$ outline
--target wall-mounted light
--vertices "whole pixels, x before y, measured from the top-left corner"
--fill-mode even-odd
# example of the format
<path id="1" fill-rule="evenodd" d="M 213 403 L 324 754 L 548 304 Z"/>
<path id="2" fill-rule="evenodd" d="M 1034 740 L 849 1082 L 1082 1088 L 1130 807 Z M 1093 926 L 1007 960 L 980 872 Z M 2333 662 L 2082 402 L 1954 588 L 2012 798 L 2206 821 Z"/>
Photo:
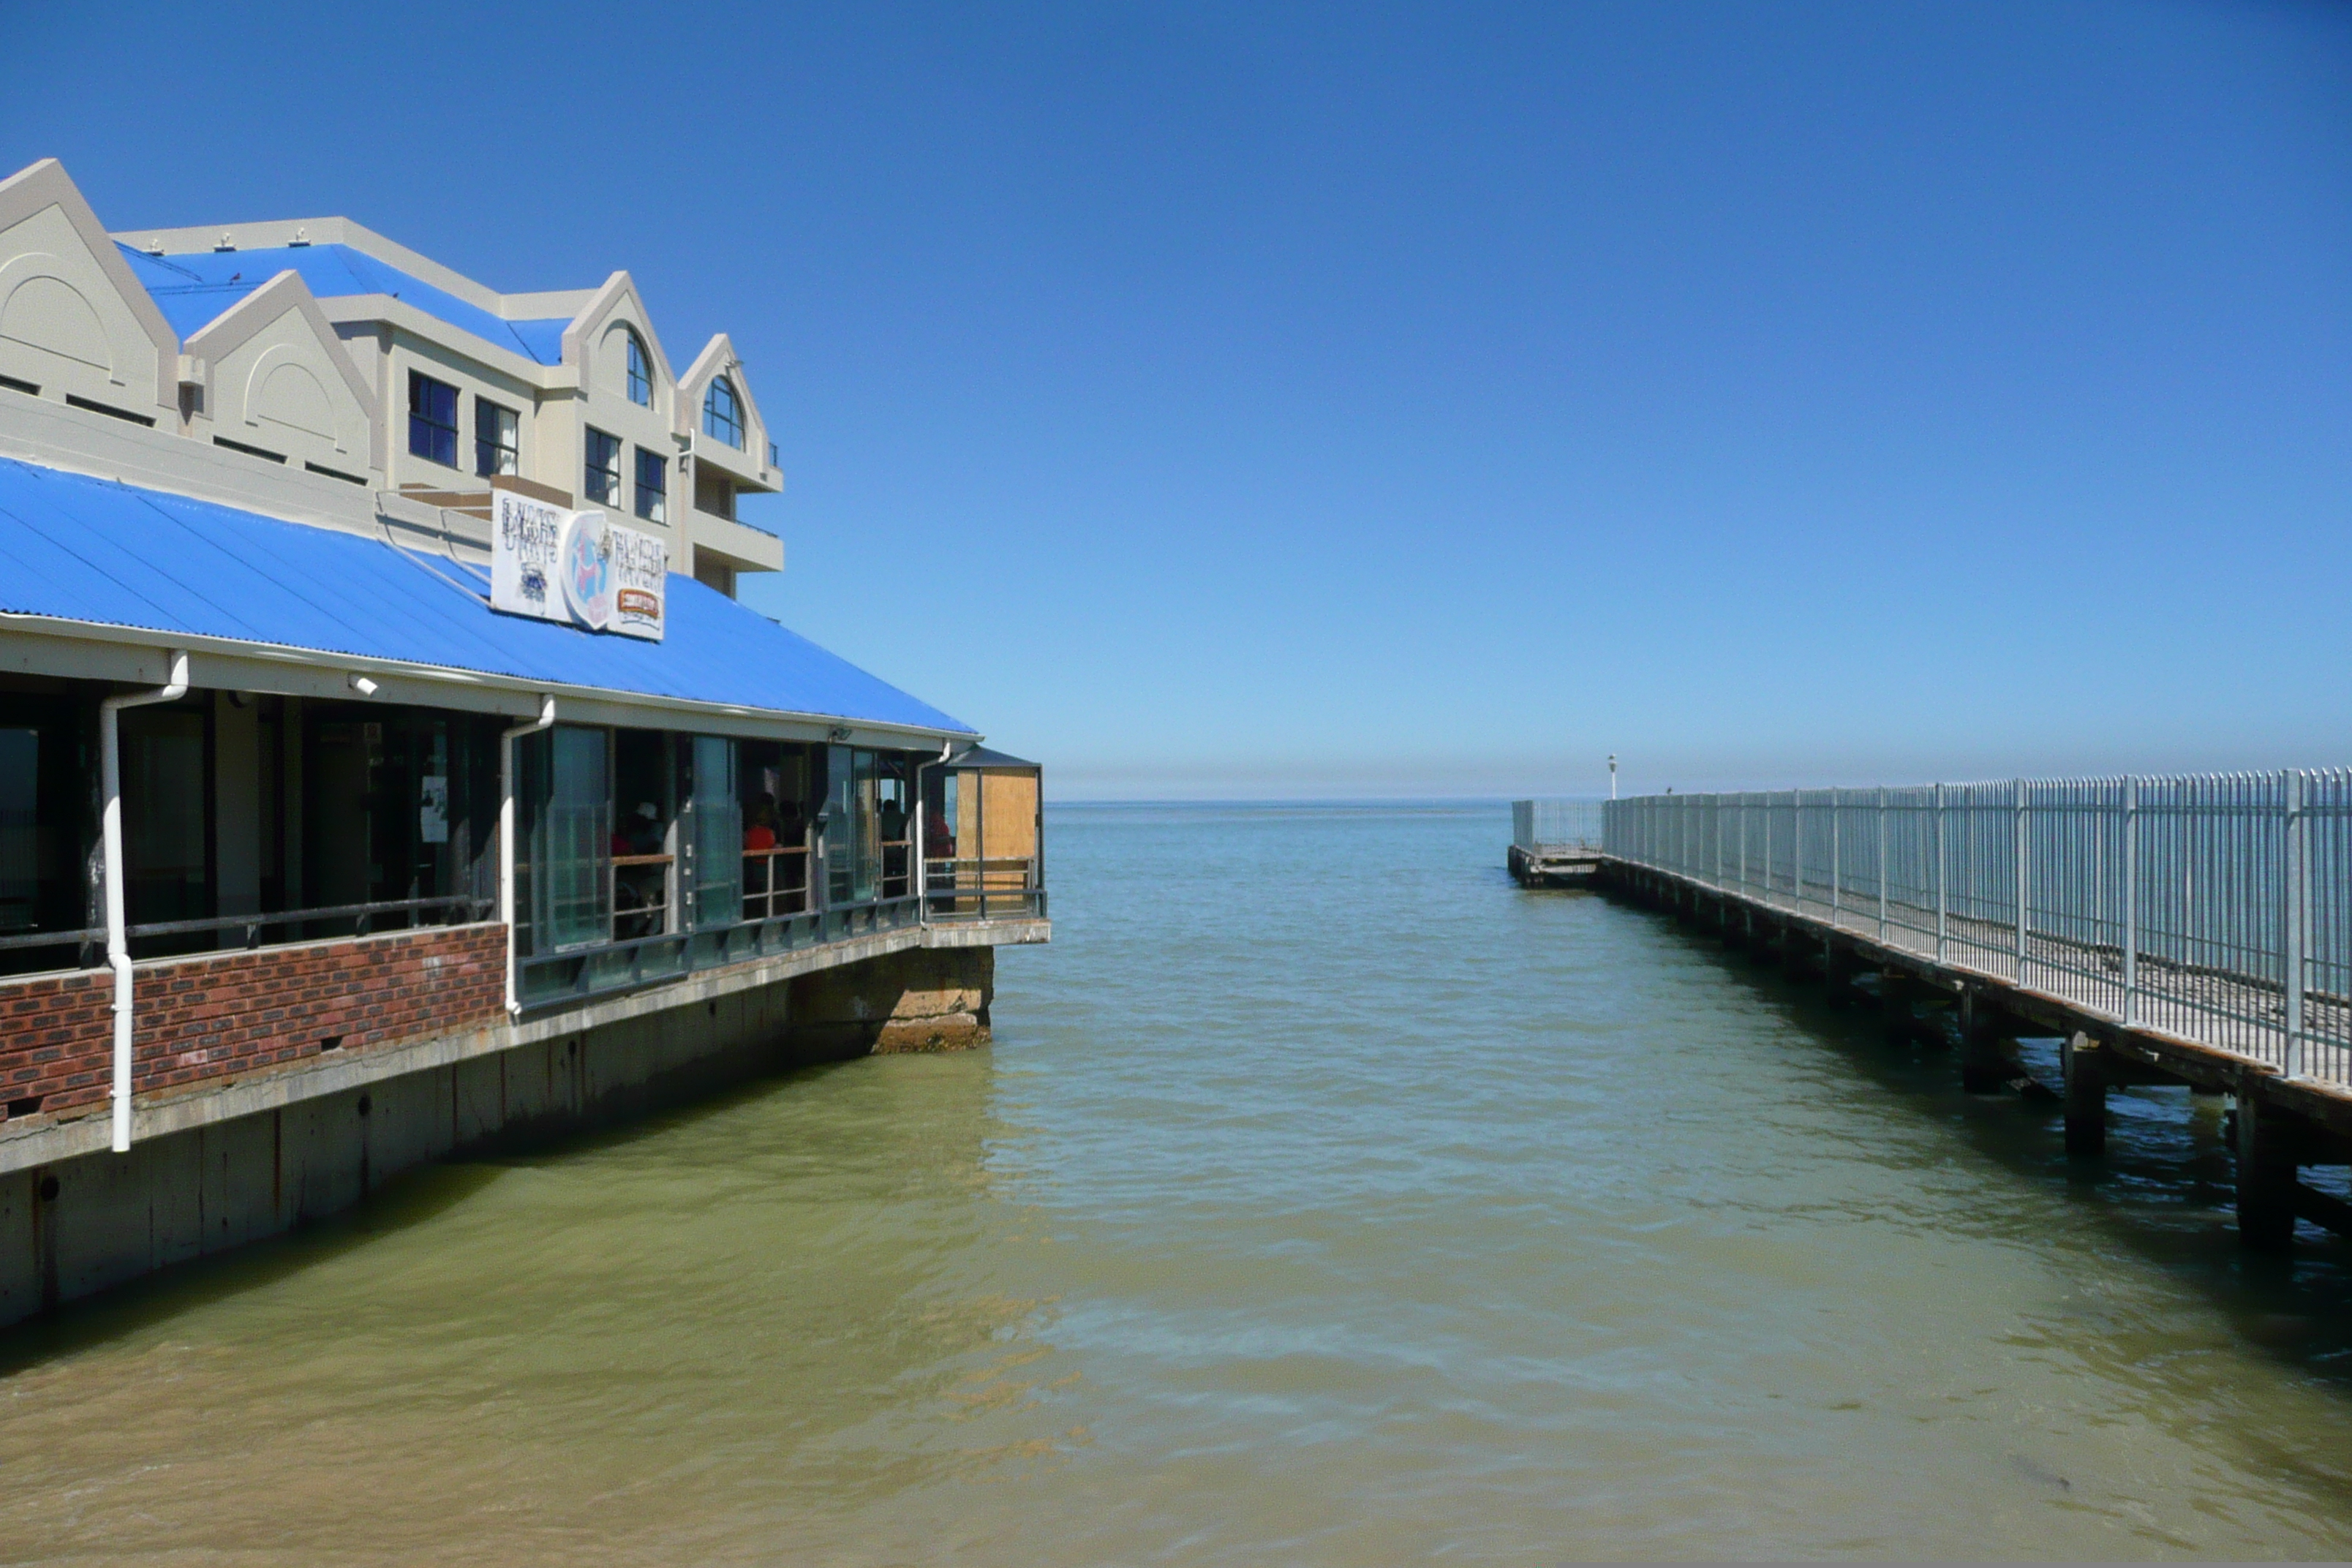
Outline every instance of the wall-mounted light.
<path id="1" fill-rule="evenodd" d="M 379 689 L 378 683 L 362 675 L 353 674 L 349 677 L 347 683 L 350 689 L 362 697 L 373 697 Z"/>

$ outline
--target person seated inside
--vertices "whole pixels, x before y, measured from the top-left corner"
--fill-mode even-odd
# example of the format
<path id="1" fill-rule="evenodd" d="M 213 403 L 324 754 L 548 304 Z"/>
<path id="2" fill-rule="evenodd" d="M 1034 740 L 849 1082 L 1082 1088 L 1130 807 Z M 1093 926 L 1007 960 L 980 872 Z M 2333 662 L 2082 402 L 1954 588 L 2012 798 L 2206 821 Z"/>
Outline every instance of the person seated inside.
<path id="1" fill-rule="evenodd" d="M 778 837 L 775 826 L 775 809 L 772 796 L 763 793 L 753 806 L 744 837 L 744 849 L 748 852 L 771 850 L 777 847 Z"/>

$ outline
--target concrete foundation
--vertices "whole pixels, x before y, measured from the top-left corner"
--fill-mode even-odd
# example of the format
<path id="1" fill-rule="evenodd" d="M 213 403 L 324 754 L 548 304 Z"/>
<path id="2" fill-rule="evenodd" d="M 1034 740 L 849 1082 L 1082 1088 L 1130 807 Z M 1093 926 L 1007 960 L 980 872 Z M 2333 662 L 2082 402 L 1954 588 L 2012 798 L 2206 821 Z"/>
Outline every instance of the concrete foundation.
<path id="1" fill-rule="evenodd" d="M 142 1139 L 127 1153 L 90 1152 L 0 1173 L 0 1323 L 16 1321 L 154 1271 L 265 1238 L 351 1206 L 398 1173 L 446 1156 L 564 1135 L 621 1121 L 793 1065 L 871 1052 L 958 1048 L 987 1041 L 993 948 L 913 949 L 618 1018 L 517 1046 Z"/>

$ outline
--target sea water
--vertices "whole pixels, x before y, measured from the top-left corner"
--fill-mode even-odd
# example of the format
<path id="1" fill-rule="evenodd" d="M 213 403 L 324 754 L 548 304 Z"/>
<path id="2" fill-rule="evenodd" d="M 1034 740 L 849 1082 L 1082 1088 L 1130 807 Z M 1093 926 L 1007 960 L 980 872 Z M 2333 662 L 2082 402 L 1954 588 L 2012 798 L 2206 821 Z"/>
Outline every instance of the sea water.
<path id="1" fill-rule="evenodd" d="M 1954 1060 L 1652 913 L 1587 893 L 1520 891 L 1503 876 L 1504 806 L 1063 806 L 1048 822 L 1055 943 L 1002 954 L 992 1050 L 858 1060 L 778 1078 L 688 1110 L 514 1159 L 440 1166 L 398 1182 L 354 1216 L 0 1333 L 0 1560 L 277 1563 L 1372 1563 L 1726 1555 L 2341 1556 L 2352 1551 L 2352 1283 L 2341 1245 L 2309 1231 L 2293 1264 L 2250 1263 L 2234 1247 L 2220 1102 L 2158 1089 L 2117 1092 L 2106 1160 L 2068 1163 L 2049 1102 L 1959 1093 Z"/>

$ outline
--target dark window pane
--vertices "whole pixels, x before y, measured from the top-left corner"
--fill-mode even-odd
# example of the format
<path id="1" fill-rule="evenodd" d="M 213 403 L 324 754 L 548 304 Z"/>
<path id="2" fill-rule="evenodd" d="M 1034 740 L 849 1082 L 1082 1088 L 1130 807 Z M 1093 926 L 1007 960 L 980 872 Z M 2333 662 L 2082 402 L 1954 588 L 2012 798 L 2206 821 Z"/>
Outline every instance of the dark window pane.
<path id="1" fill-rule="evenodd" d="M 704 409 L 704 433 L 740 450 L 744 442 L 744 428 L 738 397 L 728 379 L 721 377 L 713 381 L 706 395 Z"/>
<path id="2" fill-rule="evenodd" d="M 519 471 L 519 417 L 516 411 L 477 398 L 477 473 L 481 476 L 513 475 Z"/>
<path id="3" fill-rule="evenodd" d="M 588 499 L 602 504 L 619 505 L 621 497 L 621 441 L 611 435 L 592 428 L 587 431 L 584 489 Z"/>
<path id="4" fill-rule="evenodd" d="M 454 468 L 457 461 L 457 393 L 455 387 L 413 371 L 409 382 L 409 446 L 411 453 Z"/>
<path id="5" fill-rule="evenodd" d="M 692 808 L 696 904 L 693 923 L 698 930 L 726 926 L 741 919 L 742 821 L 735 778 L 736 743 L 726 738 L 697 736 L 692 742 Z"/>
<path id="6" fill-rule="evenodd" d="M 667 460 L 658 453 L 638 448 L 635 455 L 635 512 L 639 517 L 657 522 L 666 521 L 666 486 Z"/>
<path id="7" fill-rule="evenodd" d="M 29 930 L 37 923 L 39 882 L 38 827 L 37 816 L 40 731 L 28 727 L 0 729 L 0 933 Z"/>
<path id="8" fill-rule="evenodd" d="M 650 405 L 651 386 L 648 358 L 641 342 L 632 333 L 627 340 L 627 394 L 632 401 L 641 405 Z"/>

